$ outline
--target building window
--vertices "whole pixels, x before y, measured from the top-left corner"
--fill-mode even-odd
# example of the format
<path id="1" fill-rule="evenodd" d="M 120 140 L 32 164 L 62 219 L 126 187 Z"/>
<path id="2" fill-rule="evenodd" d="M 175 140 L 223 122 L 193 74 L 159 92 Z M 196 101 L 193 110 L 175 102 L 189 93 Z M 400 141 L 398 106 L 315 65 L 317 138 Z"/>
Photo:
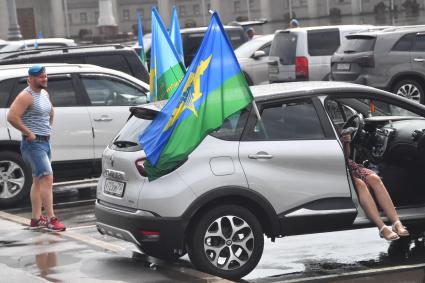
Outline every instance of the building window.
<path id="1" fill-rule="evenodd" d="M 86 12 L 82 12 L 81 14 L 80 12 L 80 23 L 85 24 L 87 23 L 87 14 Z"/>
<path id="2" fill-rule="evenodd" d="M 69 24 L 73 24 L 72 15 L 70 12 L 68 15 L 68 18 Z"/>
<path id="3" fill-rule="evenodd" d="M 130 11 L 128 9 L 124 9 L 123 11 L 122 9 L 122 17 L 124 21 L 126 21 L 130 20 Z"/>
<path id="4" fill-rule="evenodd" d="M 180 5 L 182 6 L 179 6 L 179 16 L 185 16 L 186 14 L 186 7 L 184 5 Z"/>
<path id="5" fill-rule="evenodd" d="M 138 8 L 137 11 L 138 15 L 139 13 L 143 20 L 144 16 L 144 9 L 142 8 Z"/>
<path id="6" fill-rule="evenodd" d="M 308 6 L 307 0 L 300 0 L 300 5 L 301 7 L 305 7 Z"/>
<path id="7" fill-rule="evenodd" d="M 193 7 L 193 11 L 194 15 L 200 15 L 200 6 L 199 4 L 195 4 Z"/>
<path id="8" fill-rule="evenodd" d="M 254 0 L 250 0 L 249 3 L 249 9 L 252 9 L 250 10 L 255 9 L 255 1 Z"/>
<path id="9" fill-rule="evenodd" d="M 235 1 L 234 4 L 234 10 L 235 12 L 239 12 L 241 7 L 240 6 L 240 1 Z"/>
<path id="10" fill-rule="evenodd" d="M 99 12 L 97 11 L 95 11 L 94 16 L 95 21 L 97 24 L 99 17 Z"/>

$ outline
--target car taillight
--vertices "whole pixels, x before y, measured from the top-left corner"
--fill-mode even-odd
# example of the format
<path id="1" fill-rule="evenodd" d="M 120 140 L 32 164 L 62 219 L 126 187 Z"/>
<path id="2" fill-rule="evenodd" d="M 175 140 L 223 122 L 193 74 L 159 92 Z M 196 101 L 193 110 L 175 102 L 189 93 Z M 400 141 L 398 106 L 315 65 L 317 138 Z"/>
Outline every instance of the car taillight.
<path id="1" fill-rule="evenodd" d="M 296 57 L 295 64 L 296 79 L 304 79 L 304 80 L 308 79 L 309 73 L 308 63 L 308 59 L 305 57 Z"/>
<path id="2" fill-rule="evenodd" d="M 144 164 L 146 160 L 146 158 L 143 158 L 136 160 L 135 165 L 137 169 L 141 176 L 142 175 L 144 177 L 148 176 L 147 175 L 147 173 L 146 173 Z"/>
<path id="3" fill-rule="evenodd" d="M 358 66 L 365 67 L 373 68 L 375 67 L 374 60 L 374 56 L 372 55 L 366 55 L 368 56 L 363 56 L 357 59 L 356 62 L 360 65 Z"/>

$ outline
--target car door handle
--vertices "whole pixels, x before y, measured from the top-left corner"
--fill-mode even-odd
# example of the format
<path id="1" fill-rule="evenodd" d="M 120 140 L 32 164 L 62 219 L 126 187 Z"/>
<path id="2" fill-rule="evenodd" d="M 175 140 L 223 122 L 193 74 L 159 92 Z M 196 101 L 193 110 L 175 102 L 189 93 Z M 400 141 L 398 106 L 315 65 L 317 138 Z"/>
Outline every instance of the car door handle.
<path id="1" fill-rule="evenodd" d="M 96 122 L 103 121 L 112 121 L 113 119 L 109 117 L 102 117 L 100 118 L 94 118 L 94 121 L 98 121 Z"/>
<path id="2" fill-rule="evenodd" d="M 414 61 L 417 62 L 424 62 L 425 60 L 424 58 L 414 58 Z"/>
<path id="3" fill-rule="evenodd" d="M 269 159 L 273 158 L 273 155 L 264 153 L 259 153 L 255 154 L 249 154 L 248 157 L 250 159 Z"/>

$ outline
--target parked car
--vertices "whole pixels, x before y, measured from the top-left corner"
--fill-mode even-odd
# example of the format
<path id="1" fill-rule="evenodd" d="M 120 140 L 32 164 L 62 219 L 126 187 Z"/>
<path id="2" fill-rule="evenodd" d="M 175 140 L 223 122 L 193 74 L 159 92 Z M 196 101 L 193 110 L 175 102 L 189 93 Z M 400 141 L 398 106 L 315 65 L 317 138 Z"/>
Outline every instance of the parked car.
<path id="1" fill-rule="evenodd" d="M 0 58 L 2 58 L 3 53 L 13 52 L 18 51 L 33 49 L 38 45 L 37 49 L 51 48 L 58 47 L 67 47 L 78 46 L 73 39 L 59 38 L 42 38 L 40 39 L 29 39 L 14 41 L 6 41 L 6 44 L 0 50 Z"/>
<path id="2" fill-rule="evenodd" d="M 346 39 L 336 53 L 332 58 L 332 71 L 331 80 L 345 81 L 363 84 L 387 90 L 421 103 L 425 103 L 425 26 L 410 26 L 387 29 L 382 31 L 360 33 L 346 36 Z"/>
<path id="3" fill-rule="evenodd" d="M 104 148 L 124 125 L 129 115 L 128 107 L 146 103 L 149 86 L 140 80 L 121 72 L 91 65 L 71 64 L 45 64 L 48 75 L 48 89 L 52 103 L 55 108 L 55 117 L 51 139 L 53 155 L 52 165 L 56 182 L 60 182 L 90 178 L 96 178 L 100 175 L 101 167 L 101 156 Z M 28 196 L 31 185 L 31 169 L 23 162 L 20 152 L 21 133 L 9 124 L 6 119 L 8 108 L 18 93 L 26 87 L 27 72 L 30 65 L 8 65 L 0 67 L 0 191 L 0 206 L 16 204 Z"/>
<path id="4" fill-rule="evenodd" d="M 208 27 L 198 27 L 196 28 L 185 28 L 181 29 L 181 34 L 183 46 L 184 54 L 185 65 L 189 66 L 199 47 L 206 31 Z M 248 39 L 246 34 L 241 26 L 223 26 L 231 42 L 233 48 L 235 49 L 247 41 Z M 146 34 L 143 39 L 144 48 L 148 62 L 150 61 L 151 34 Z M 137 53 L 140 53 L 140 49 L 137 42 L 133 47 Z"/>
<path id="5" fill-rule="evenodd" d="M 269 55 L 271 43 L 274 37 L 274 33 L 270 35 L 256 36 L 251 40 L 243 44 L 236 49 L 235 52 L 237 59 L 249 85 L 254 85 L 262 83 L 268 82 L 268 67 Z"/>
<path id="6" fill-rule="evenodd" d="M 0 65 L 19 64 L 48 63 L 61 63 L 84 64 L 91 64 L 124 72 L 137 78 L 149 84 L 149 75 L 147 70 L 141 61 L 139 56 L 133 49 L 117 44 L 112 45 L 96 45 L 88 46 L 42 49 L 37 49 L 10 53 L 1 60 L 0 61 Z"/>
<path id="7" fill-rule="evenodd" d="M 150 123 L 163 106 L 164 102 L 149 104 L 132 108 L 132 117 L 105 150 L 102 157 L 103 173 L 99 179 L 95 209 L 98 231 L 133 243 L 148 255 L 170 260 L 178 258 L 188 252 L 191 262 L 199 269 L 218 276 L 233 279 L 241 278 L 255 268 L 263 253 L 263 233 L 272 240 L 285 236 L 374 226 L 362 211 L 348 170 L 339 136 L 340 129 L 356 127 L 353 142 L 355 155 L 351 156 L 356 162 L 367 164 L 381 176 L 396 206 L 401 219 L 413 234 L 425 230 L 425 181 L 423 174 L 425 167 L 425 106 L 384 91 L 360 85 L 335 82 L 298 82 L 292 83 L 252 86 L 252 91 L 261 116 L 261 121 L 257 120 L 256 111 L 250 106 L 225 120 L 221 128 L 207 136 L 180 167 L 159 179 L 148 181 L 144 167 L 146 156 L 138 141 L 138 136 Z"/>
<path id="8" fill-rule="evenodd" d="M 271 47 L 270 53 L 269 74 L 269 82 L 283 82 L 305 80 L 319 81 L 324 80 L 329 80 L 331 57 L 345 39 L 345 36 L 351 33 L 367 30 L 375 27 L 367 25 L 343 25 L 339 26 L 327 26 L 296 28 L 276 31 Z"/>

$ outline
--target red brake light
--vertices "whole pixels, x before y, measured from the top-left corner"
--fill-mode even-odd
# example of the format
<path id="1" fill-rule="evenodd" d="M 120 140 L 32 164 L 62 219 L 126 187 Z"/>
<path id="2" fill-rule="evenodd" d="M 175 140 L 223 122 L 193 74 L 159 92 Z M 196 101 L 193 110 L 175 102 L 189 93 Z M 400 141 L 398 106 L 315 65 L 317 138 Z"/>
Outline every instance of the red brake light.
<path id="1" fill-rule="evenodd" d="M 146 160 L 146 158 L 143 158 L 136 160 L 135 165 L 137 169 L 141 176 L 142 175 L 144 177 L 148 176 L 147 175 L 147 173 L 146 173 L 144 164 Z"/>
<path id="2" fill-rule="evenodd" d="M 308 60 L 306 57 L 300 56 L 298 57 L 296 57 L 295 65 L 296 79 L 302 79 L 307 80 L 309 75 Z"/>

